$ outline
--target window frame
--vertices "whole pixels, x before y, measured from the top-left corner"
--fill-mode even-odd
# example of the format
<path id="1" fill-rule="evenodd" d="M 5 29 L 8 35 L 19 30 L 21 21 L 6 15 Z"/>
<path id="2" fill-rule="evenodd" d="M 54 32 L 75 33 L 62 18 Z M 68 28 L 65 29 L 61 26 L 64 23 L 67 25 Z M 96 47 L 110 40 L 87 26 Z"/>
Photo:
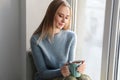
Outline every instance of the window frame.
<path id="1" fill-rule="evenodd" d="M 118 28 L 119 8 L 119 0 L 106 0 L 106 10 L 104 30 L 103 46 L 102 60 L 102 64 L 101 67 L 102 65 L 101 74 L 101 80 L 117 80 L 117 75 L 116 77 L 117 71 L 116 66 L 117 68 L 117 62 L 116 62 L 118 58 L 117 57 L 117 52 L 118 54 L 117 50 L 118 46 L 117 47 L 118 43 L 118 38 L 119 28 L 118 30 L 119 26 Z"/>

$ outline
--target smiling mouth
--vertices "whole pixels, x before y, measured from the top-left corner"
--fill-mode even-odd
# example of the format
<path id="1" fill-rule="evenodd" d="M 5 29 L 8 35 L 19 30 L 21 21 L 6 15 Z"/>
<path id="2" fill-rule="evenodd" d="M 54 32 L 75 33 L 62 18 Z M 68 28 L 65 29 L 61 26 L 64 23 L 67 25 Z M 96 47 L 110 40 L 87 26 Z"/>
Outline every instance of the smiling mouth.
<path id="1" fill-rule="evenodd" d="M 60 26 L 63 26 L 64 24 L 59 23 Z"/>

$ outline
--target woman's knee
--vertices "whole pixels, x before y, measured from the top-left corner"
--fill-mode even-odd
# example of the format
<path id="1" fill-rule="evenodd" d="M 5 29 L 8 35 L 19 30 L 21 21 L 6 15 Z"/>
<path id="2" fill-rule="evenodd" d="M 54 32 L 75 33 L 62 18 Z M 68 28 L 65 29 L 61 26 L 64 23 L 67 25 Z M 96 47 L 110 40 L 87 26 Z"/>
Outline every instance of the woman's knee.
<path id="1" fill-rule="evenodd" d="M 76 79 L 79 80 L 93 80 L 90 78 L 91 77 L 85 74 L 80 74 L 82 75 L 78 78 Z"/>
<path id="2" fill-rule="evenodd" d="M 66 80 L 78 80 L 76 78 L 72 76 L 69 76 L 64 79 Z"/>

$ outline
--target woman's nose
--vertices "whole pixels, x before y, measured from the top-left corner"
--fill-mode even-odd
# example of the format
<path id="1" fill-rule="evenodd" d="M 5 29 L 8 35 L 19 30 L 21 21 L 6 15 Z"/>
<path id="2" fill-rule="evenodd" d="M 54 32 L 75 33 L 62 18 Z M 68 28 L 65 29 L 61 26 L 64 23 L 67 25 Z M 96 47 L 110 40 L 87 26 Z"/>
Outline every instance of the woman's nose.
<path id="1" fill-rule="evenodd" d="M 64 19 L 63 17 L 62 22 L 65 23 L 65 18 Z"/>

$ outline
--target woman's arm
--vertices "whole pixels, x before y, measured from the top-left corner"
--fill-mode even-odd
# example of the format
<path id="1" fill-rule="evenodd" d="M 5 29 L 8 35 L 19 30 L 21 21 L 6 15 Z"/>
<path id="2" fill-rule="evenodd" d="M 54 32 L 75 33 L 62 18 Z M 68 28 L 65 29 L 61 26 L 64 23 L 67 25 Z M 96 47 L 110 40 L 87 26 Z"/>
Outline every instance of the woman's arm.
<path id="1" fill-rule="evenodd" d="M 74 34 L 73 33 L 71 43 L 70 47 L 69 56 L 68 62 L 76 60 L 75 59 L 75 53 L 77 38 L 76 40 L 76 35 Z"/>
<path id="2" fill-rule="evenodd" d="M 33 36 L 31 39 L 30 43 L 31 43 L 32 54 L 34 62 L 38 72 L 39 73 L 41 78 L 46 79 L 50 79 L 55 77 L 62 76 L 61 71 L 60 73 L 60 69 L 51 70 L 47 69 L 44 59 L 44 57 L 43 57 L 41 49 L 40 49 L 39 45 L 36 44 L 37 40 L 36 37 Z"/>
<path id="3" fill-rule="evenodd" d="M 73 62 L 74 61 L 74 63 L 77 63 L 77 61 L 74 61 L 75 58 L 75 49 L 76 49 L 77 37 L 76 37 L 76 34 L 73 35 L 73 37 L 72 37 L 71 46 L 70 46 L 69 60 L 68 60 L 69 63 L 70 61 Z M 86 67 L 85 61 L 83 59 L 82 64 L 77 68 L 77 71 L 79 71 L 80 73 L 83 73 L 85 71 L 85 67 Z M 78 62 L 79 62 L 79 61 Z"/>

